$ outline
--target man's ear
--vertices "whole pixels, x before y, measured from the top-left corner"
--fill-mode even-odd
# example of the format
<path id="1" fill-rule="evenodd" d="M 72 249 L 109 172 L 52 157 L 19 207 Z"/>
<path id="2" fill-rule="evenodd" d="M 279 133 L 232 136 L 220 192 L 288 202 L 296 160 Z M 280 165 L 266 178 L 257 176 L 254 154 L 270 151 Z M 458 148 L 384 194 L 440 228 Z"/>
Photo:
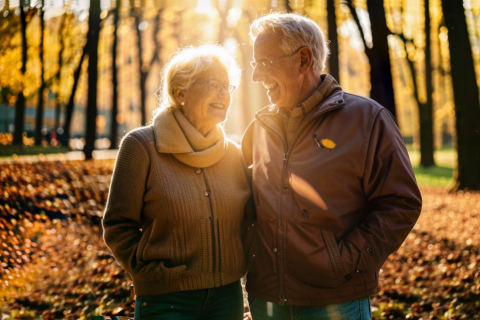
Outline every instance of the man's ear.
<path id="1" fill-rule="evenodd" d="M 313 52 L 310 47 L 307 47 L 300 49 L 300 73 L 304 74 L 311 70 L 313 66 Z"/>

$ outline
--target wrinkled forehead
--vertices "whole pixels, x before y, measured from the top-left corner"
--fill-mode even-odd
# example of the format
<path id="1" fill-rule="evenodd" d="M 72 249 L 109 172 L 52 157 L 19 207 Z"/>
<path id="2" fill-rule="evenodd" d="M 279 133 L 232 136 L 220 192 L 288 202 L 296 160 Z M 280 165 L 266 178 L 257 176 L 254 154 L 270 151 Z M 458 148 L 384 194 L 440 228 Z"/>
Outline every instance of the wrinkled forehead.
<path id="1" fill-rule="evenodd" d="M 274 58 L 279 55 L 283 54 L 283 41 L 284 35 L 280 32 L 276 32 L 269 30 L 263 32 L 259 34 L 255 40 L 253 50 L 253 56 L 256 61 L 263 59 L 270 59 Z"/>
<path id="2" fill-rule="evenodd" d="M 199 81 L 212 80 L 212 79 L 221 81 L 227 83 L 229 82 L 229 78 L 228 73 L 225 66 L 221 63 L 215 60 L 213 60 L 210 65 L 207 69 L 197 74 L 193 77 L 195 81 Z"/>

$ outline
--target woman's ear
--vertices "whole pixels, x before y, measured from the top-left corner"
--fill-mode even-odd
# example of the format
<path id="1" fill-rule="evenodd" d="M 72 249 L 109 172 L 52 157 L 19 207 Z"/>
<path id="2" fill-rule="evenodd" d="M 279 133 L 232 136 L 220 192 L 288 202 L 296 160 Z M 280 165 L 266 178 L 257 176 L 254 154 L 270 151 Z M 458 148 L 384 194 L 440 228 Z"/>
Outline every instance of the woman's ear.
<path id="1" fill-rule="evenodd" d="M 185 103 L 186 94 L 186 90 L 184 89 L 175 88 L 174 90 L 174 94 L 176 101 L 180 104 Z"/>

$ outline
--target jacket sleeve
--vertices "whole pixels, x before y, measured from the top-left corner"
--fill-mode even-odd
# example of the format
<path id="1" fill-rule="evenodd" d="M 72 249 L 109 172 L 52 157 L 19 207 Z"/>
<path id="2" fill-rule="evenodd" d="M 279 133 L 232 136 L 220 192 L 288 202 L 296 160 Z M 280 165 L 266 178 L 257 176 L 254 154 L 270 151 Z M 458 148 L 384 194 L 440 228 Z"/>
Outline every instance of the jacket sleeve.
<path id="1" fill-rule="evenodd" d="M 415 224 L 421 212 L 422 201 L 409 158 L 402 136 L 392 116 L 386 109 L 382 109 L 377 116 L 372 129 L 366 155 L 363 180 L 363 189 L 368 202 L 364 219 L 344 239 L 340 244 L 340 248 L 347 273 L 360 272 L 378 272 L 390 254 L 399 248 Z"/>
<path id="2" fill-rule="evenodd" d="M 122 141 L 116 160 L 107 203 L 102 222 L 104 233 L 104 240 L 121 266 L 133 277 L 139 280 L 162 280 L 167 281 L 172 274 L 181 271 L 185 271 L 186 266 L 180 266 L 170 269 L 165 268 L 163 261 L 143 261 L 138 250 L 143 234 L 141 230 L 143 226 L 142 211 L 150 165 L 150 156 L 142 139 L 130 133 Z M 165 270 L 170 270 L 167 275 Z M 172 270 L 177 268 L 184 270 Z"/>

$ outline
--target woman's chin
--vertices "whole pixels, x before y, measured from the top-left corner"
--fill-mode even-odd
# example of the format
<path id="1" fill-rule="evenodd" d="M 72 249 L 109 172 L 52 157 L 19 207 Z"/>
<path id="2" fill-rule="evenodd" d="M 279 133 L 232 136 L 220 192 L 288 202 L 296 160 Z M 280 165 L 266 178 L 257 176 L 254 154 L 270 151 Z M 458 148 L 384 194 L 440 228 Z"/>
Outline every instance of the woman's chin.
<path id="1" fill-rule="evenodd" d="M 217 124 L 222 122 L 225 121 L 228 109 L 226 108 L 224 109 L 210 108 L 209 113 L 209 118 Z"/>

